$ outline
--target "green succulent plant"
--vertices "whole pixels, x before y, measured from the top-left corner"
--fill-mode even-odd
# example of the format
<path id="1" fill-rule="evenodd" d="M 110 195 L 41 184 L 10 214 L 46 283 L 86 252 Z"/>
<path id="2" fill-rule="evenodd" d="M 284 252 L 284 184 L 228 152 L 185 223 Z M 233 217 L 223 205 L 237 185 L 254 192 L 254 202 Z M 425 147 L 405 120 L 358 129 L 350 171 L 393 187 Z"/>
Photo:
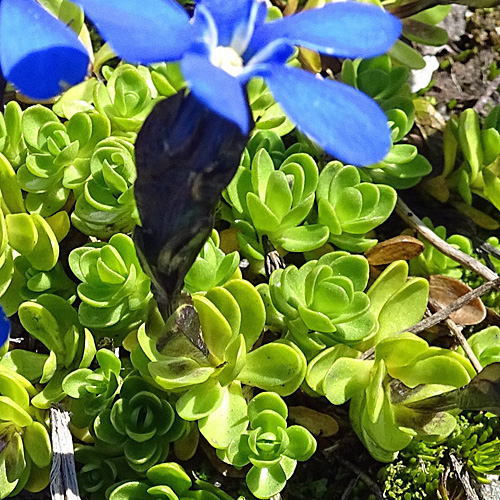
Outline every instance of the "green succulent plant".
<path id="1" fill-rule="evenodd" d="M 449 276 L 453 278 L 460 279 L 463 274 L 463 270 L 458 262 L 445 255 L 423 239 L 419 238 L 425 245 L 424 251 L 417 257 L 410 261 L 410 271 L 412 275 L 419 276 L 427 276 L 437 274 Z M 447 232 L 445 226 L 439 226 L 435 228 L 429 218 L 424 217 L 423 222 L 441 238 L 451 245 L 465 253 L 470 255 L 473 250 L 472 243 L 470 239 L 462 235 L 456 234 L 447 237 Z"/>
<path id="2" fill-rule="evenodd" d="M 243 254 L 258 260 L 264 260 L 264 253 L 261 242 L 262 236 L 266 235 L 275 247 L 281 247 L 288 251 L 297 252 L 309 251 L 320 247 L 327 241 L 329 233 L 328 227 L 319 224 L 301 225 L 313 207 L 316 187 L 318 182 L 318 168 L 312 157 L 305 153 L 298 153 L 288 156 L 276 169 L 270 154 L 264 149 L 259 149 L 253 157 L 251 164 L 247 162 L 250 157 L 244 155 L 243 162 L 225 193 L 225 199 L 232 206 L 234 226 L 241 231 L 237 236 Z"/>
<path id="3" fill-rule="evenodd" d="M 143 272 L 137 257 L 133 241 L 124 234 L 120 233 L 112 236 L 108 243 L 91 243 L 72 251 L 69 256 L 69 264 L 74 274 L 82 283 L 78 285 L 77 292 L 82 301 L 78 310 L 78 316 L 81 324 L 91 329 L 94 334 L 105 334 L 112 331 L 118 339 L 122 339 L 131 331 L 137 328 L 145 318 L 147 314 L 148 303 L 152 297 L 149 278 Z"/>
<path id="4" fill-rule="evenodd" d="M 498 440 L 498 418 L 486 413 L 466 413 L 456 416 L 457 425 L 452 434 L 445 439 L 436 442 L 414 439 L 405 449 L 400 452 L 396 461 L 381 468 L 378 474 L 378 480 L 383 484 L 384 494 L 387 498 L 410 500 L 414 499 L 433 500 L 438 498 L 438 487 L 441 475 L 445 472 L 447 455 L 452 451 L 467 467 L 467 471 L 473 475 L 475 480 L 484 483 L 489 482 L 485 475 L 498 473 L 499 464 L 498 459 Z"/>
<path id="5" fill-rule="evenodd" d="M 21 123 L 22 121 L 22 110 L 19 104 L 15 101 L 9 101 L 5 106 L 4 112 L 0 114 L 0 151 L 11 164 L 16 168 L 24 163 L 27 153 L 27 148 L 23 136 Z"/>
<path id="6" fill-rule="evenodd" d="M 444 167 L 441 174 L 429 180 L 425 184 L 426 189 L 441 202 L 450 201 L 457 208 L 472 219 L 479 225 L 488 229 L 498 229 L 498 223 L 493 213 L 484 212 L 482 206 L 475 201 L 475 196 L 488 200 L 496 209 L 500 209 L 500 176 L 497 159 L 500 153 L 500 107 L 497 106 L 488 114 L 481 127 L 478 114 L 472 109 L 465 110 L 458 116 L 453 116 L 448 120 L 444 133 Z"/>
<path id="7" fill-rule="evenodd" d="M 25 203 L 28 211 L 38 213 L 45 217 L 53 214 L 64 206 L 72 189 L 78 188 L 89 175 L 89 159 L 96 144 L 109 135 L 110 129 L 109 121 L 99 113 L 78 113 L 72 116 L 66 125 L 62 123 L 52 110 L 40 105 L 36 105 L 29 108 L 23 113 L 21 121 L 24 139 L 27 145 L 28 153 L 25 163 L 17 170 L 18 184 L 28 193 Z"/>
<path id="8" fill-rule="evenodd" d="M 219 247 L 220 243 L 219 233 L 214 229 L 211 235 L 203 247 L 195 261 L 185 277 L 185 288 L 192 294 L 196 292 L 206 292 L 212 288 L 223 285 L 231 279 L 241 279 L 241 273 L 239 266 L 240 256 L 236 251 L 226 255 Z"/>
<path id="9" fill-rule="evenodd" d="M 254 397 L 248 404 L 249 429 L 233 440 L 225 450 L 219 450 L 217 455 L 225 461 L 237 467 L 243 467 L 251 463 L 252 466 L 246 475 L 246 482 L 252 494 L 261 499 L 271 498 L 282 490 L 294 472 L 297 462 L 307 460 L 316 452 L 316 440 L 308 430 L 299 425 L 287 426 L 288 409 L 285 403 L 276 393 L 268 392 L 263 392 Z"/>
<path id="10" fill-rule="evenodd" d="M 446 447 L 418 440 L 413 440 L 406 448 L 400 452 L 398 457 L 393 463 L 383 466 L 377 475 L 377 479 L 382 486 L 386 498 L 397 500 L 437 500 L 437 492 L 441 475 L 445 470 L 445 457 Z"/>
<path id="11" fill-rule="evenodd" d="M 69 300 L 74 300 L 74 284 L 67 276 L 58 260 L 59 256 L 59 243 L 66 235 L 69 229 L 69 219 L 66 212 L 61 211 L 46 220 L 38 214 L 16 213 L 7 214 L 4 218 L 3 212 L 0 217 L 3 229 L 2 254 L 3 261 L 2 270 L 4 274 L 3 289 L 0 294 L 0 302 L 8 316 L 15 314 L 19 306 L 23 301 L 32 299 L 43 293 L 55 293 Z"/>
<path id="12" fill-rule="evenodd" d="M 404 66 L 393 66 L 390 58 L 387 54 L 376 58 L 363 60 L 357 59 L 353 61 L 348 59 L 343 62 L 341 77 L 344 82 L 368 94 L 378 102 L 386 114 L 391 128 L 392 147 L 389 153 L 382 161 L 363 170 L 362 175 L 363 180 L 389 185 L 397 189 L 405 189 L 415 186 L 426 175 L 432 171 L 432 166 L 423 156 L 419 154 L 415 146 L 407 144 L 398 144 L 409 132 L 414 124 L 415 114 L 415 109 L 407 82 L 409 74 L 408 68 Z"/>
<path id="13" fill-rule="evenodd" d="M 174 409 L 161 392 L 151 386 L 139 376 L 131 373 L 124 381 L 121 387 L 119 397 L 110 409 L 106 409 L 99 413 L 93 423 L 92 431 L 98 441 L 116 446 L 122 451 L 129 466 L 134 470 L 142 474 L 146 473 L 153 466 L 165 460 L 170 449 L 170 444 L 184 435 L 187 428 L 186 422 L 179 418 Z"/>
<path id="14" fill-rule="evenodd" d="M 408 144 L 394 144 L 388 154 L 383 161 L 368 167 L 363 173 L 367 180 L 381 184 L 385 184 L 391 186 L 396 189 L 405 189 L 410 188 L 416 185 L 421 181 L 423 177 L 431 173 L 432 167 L 429 161 L 423 156 L 419 154 L 415 146 Z M 394 122 L 392 126 L 394 130 L 399 126 Z M 401 107 L 407 104 L 402 100 Z M 401 112 L 401 116 L 405 113 Z"/>
<path id="15" fill-rule="evenodd" d="M 195 293 L 192 298 L 194 307 L 189 304 L 182 305 L 169 319 L 166 324 L 155 329 L 141 327 L 138 332 L 138 345 L 132 350 L 131 360 L 144 376 L 165 390 L 178 392 L 180 396 L 176 403 L 176 410 L 182 418 L 189 421 L 197 421 L 201 433 L 214 448 L 224 448 L 246 428 L 247 405 L 242 390 L 242 384 L 276 392 L 284 396 L 292 394 L 302 383 L 306 367 L 306 361 L 301 351 L 292 343 L 285 341 L 278 341 L 252 349 L 262 333 L 265 320 L 265 309 L 260 295 L 249 282 L 242 280 L 231 280 L 221 287 L 215 287 L 205 293 Z"/>
<path id="16" fill-rule="evenodd" d="M 167 97 L 173 95 L 186 86 L 186 82 L 182 74 L 179 63 L 165 62 L 150 64 L 149 69 L 151 73 L 151 79 L 159 95 Z"/>
<path id="17" fill-rule="evenodd" d="M 121 363 L 120 359 L 107 349 L 101 349 L 96 352 L 96 357 L 99 367 L 95 371 L 88 368 L 79 368 L 66 375 L 62 382 L 62 388 L 67 395 L 75 399 L 71 406 L 72 415 L 71 422 L 78 428 L 88 427 L 96 416 L 101 412 L 110 407 L 115 397 L 119 393 L 122 382 L 120 374 L 121 368 Z"/>
<path id="18" fill-rule="evenodd" d="M 397 95 L 410 98 L 411 96 L 408 84 L 409 68 L 402 66 L 392 66 L 390 55 L 384 55 L 370 59 L 359 59 L 353 60 L 347 59 L 343 62 L 341 75 L 343 82 L 355 87 L 369 95 L 380 103 L 383 103 Z M 410 130 L 407 125 L 401 132 L 401 138 Z"/>
<path id="19" fill-rule="evenodd" d="M 355 344 L 367 339 L 376 332 L 376 317 L 369 311 L 370 301 L 364 290 L 368 282 L 369 266 L 365 257 L 352 255 L 342 251 L 327 253 L 318 260 L 309 261 L 298 269 L 294 265 L 274 271 L 270 278 L 269 285 L 270 296 L 275 308 L 285 316 L 291 337 L 309 355 L 314 355 L 326 345 L 330 346 L 338 342 Z"/>
<path id="20" fill-rule="evenodd" d="M 500 476 L 500 439 L 495 439 L 495 440 L 484 443 L 478 446 L 469 456 L 467 463 L 468 467 L 474 471 L 475 475 L 480 477 L 485 481 L 485 476 L 495 474 Z"/>
<path id="21" fill-rule="evenodd" d="M 98 82 L 95 86 L 93 92 L 93 99 L 97 110 L 111 121 L 113 133 L 120 132 L 138 132 L 145 119 L 156 103 L 157 92 L 148 69 L 144 67 L 135 67 L 124 63 L 108 74 L 107 83 Z"/>
<path id="22" fill-rule="evenodd" d="M 77 199 L 74 211 L 71 217 L 73 225 L 84 234 L 96 236 L 101 239 L 106 239 L 119 232 L 129 233 L 139 221 L 137 210 L 133 193 L 133 186 L 136 176 L 133 145 L 123 138 L 117 137 L 110 137 L 98 142 L 90 159 L 90 176 L 85 182 Z"/>
<path id="23" fill-rule="evenodd" d="M 467 340 L 477 358 L 483 367 L 496 362 L 500 362 L 500 328 L 497 326 L 490 326 L 477 332 L 470 336 Z"/>
<path id="24" fill-rule="evenodd" d="M 101 450 L 94 446 L 76 444 L 74 456 L 75 462 L 81 466 L 77 473 L 77 479 L 79 488 L 82 493 L 85 492 L 90 500 L 101 500 L 105 495 L 106 491 L 120 481 L 133 479 L 138 473 L 129 467 L 124 456 L 117 453 L 113 454 L 109 451 L 116 451 L 109 446 Z"/>
<path id="25" fill-rule="evenodd" d="M 0 366 L 0 499 L 18 494 L 24 489 L 34 492 L 42 491 L 49 484 L 49 475 L 52 456 L 51 442 L 45 422 L 45 414 L 33 406 L 31 400 L 37 391 L 29 381 L 19 374 L 3 366 Z"/>
<path id="26" fill-rule="evenodd" d="M 429 281 L 420 277 L 409 277 L 409 265 L 402 260 L 394 262 L 387 267 L 372 284 L 366 293 L 370 301 L 369 311 L 376 317 L 377 325 L 374 335 L 367 340 L 357 345 L 356 349 L 364 351 L 376 345 L 385 338 L 389 338 L 419 322 L 423 318 L 427 308 L 429 291 Z"/>
<path id="27" fill-rule="evenodd" d="M 306 378 L 308 385 L 316 392 L 327 397 L 332 404 L 340 405 L 351 399 L 350 418 L 353 429 L 375 459 L 384 462 L 392 462 L 399 451 L 406 447 L 414 437 L 433 439 L 446 437 L 454 430 L 456 423 L 454 416 L 444 412 L 422 413 L 412 408 L 410 403 L 466 385 L 476 373 L 468 359 L 457 353 L 443 348 L 431 347 L 422 339 L 411 333 L 402 333 L 397 336 L 384 339 L 375 346 L 375 360 L 360 358 L 361 352 L 344 345 L 336 345 L 325 350 L 310 362 Z"/>
<path id="28" fill-rule="evenodd" d="M 62 385 L 65 376 L 79 368 L 86 368 L 91 364 L 96 352 L 94 340 L 89 330 L 82 328 L 78 321 L 76 311 L 69 303 L 62 298 L 51 294 L 42 294 L 34 300 L 23 302 L 19 308 L 19 318 L 23 327 L 35 338 L 42 342 L 49 351 L 48 355 L 19 349 L 8 353 L 0 360 L 0 365 L 4 365 L 18 372 L 31 381 L 35 381 L 46 385 L 32 398 L 32 404 L 38 408 L 47 409 L 54 403 L 61 401 L 66 395 Z"/>
<path id="29" fill-rule="evenodd" d="M 256 130 L 263 130 L 272 131 L 280 136 L 284 136 L 293 130 L 295 127 L 294 123 L 289 119 L 278 104 L 262 78 L 257 77 L 250 80 L 247 89 L 249 98 L 249 102 L 255 124 Z"/>
<path id="30" fill-rule="evenodd" d="M 259 130 L 251 137 L 244 151 L 242 161 L 241 163 L 245 165 L 250 165 L 256 155 L 261 149 L 265 149 L 269 154 L 276 169 L 280 166 L 287 156 L 285 144 L 280 136 L 275 131 Z"/>
<path id="31" fill-rule="evenodd" d="M 397 194 L 395 190 L 389 186 L 372 184 L 367 182 L 360 182 L 359 170 L 352 166 L 345 166 L 339 162 L 330 162 L 321 172 L 316 192 L 318 207 L 318 221 L 330 230 L 329 242 L 344 250 L 355 252 L 364 252 L 378 241 L 365 236 L 369 232 L 385 221 L 391 214 L 396 204 Z"/>
<path id="32" fill-rule="evenodd" d="M 147 479 L 136 480 L 132 481 L 123 481 L 109 490 L 109 500 L 128 500 L 132 498 L 139 500 L 155 500 L 159 499 L 172 500 L 190 499 L 197 500 L 233 500 L 228 494 L 217 488 L 213 487 L 207 487 L 202 481 L 197 480 L 193 489 L 193 483 L 185 471 L 179 464 L 172 462 L 166 462 L 152 467 L 146 473 Z"/>

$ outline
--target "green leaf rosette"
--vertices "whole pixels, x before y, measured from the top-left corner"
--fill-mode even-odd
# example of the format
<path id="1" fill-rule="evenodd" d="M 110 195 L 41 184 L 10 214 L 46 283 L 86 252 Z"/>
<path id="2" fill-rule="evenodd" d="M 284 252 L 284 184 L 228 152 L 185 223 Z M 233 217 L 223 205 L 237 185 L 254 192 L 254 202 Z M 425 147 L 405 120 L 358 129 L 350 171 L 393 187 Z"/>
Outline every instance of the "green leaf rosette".
<path id="1" fill-rule="evenodd" d="M 496 210 L 500 210 L 500 177 L 498 167 L 498 157 L 500 153 L 500 106 L 496 106 L 489 114 L 481 125 L 477 112 L 473 109 L 467 109 L 458 116 L 452 115 L 446 124 L 443 141 L 444 161 L 444 167 L 442 173 L 426 181 L 425 188 L 436 198 L 443 203 L 449 201 L 459 210 L 469 217 L 479 226 L 489 230 L 498 230 L 499 224 L 494 210 L 481 202 L 481 198 L 485 199 L 491 203 Z"/>
<path id="2" fill-rule="evenodd" d="M 94 236 L 101 239 L 106 239 L 119 232 L 126 233 L 130 232 L 139 221 L 133 190 L 133 184 L 136 178 L 136 171 L 133 145 L 125 139 L 118 137 L 109 137 L 98 143 L 90 159 L 90 176 L 85 182 L 76 201 L 75 209 L 71 217 L 71 221 L 76 228 L 85 234 Z"/>
<path id="3" fill-rule="evenodd" d="M 224 448 L 246 428 L 247 404 L 243 395 L 242 384 L 266 390 L 272 390 L 284 396 L 289 395 L 296 391 L 303 381 L 306 367 L 305 356 L 293 343 L 281 340 L 252 349 L 262 333 L 265 322 L 265 309 L 260 295 L 250 283 L 244 280 L 233 279 L 221 287 L 215 287 L 204 293 L 195 293 L 192 298 L 194 306 L 187 304 L 182 306 L 172 315 L 164 326 L 154 330 L 148 335 L 142 326 L 138 332 L 138 345 L 132 350 L 131 359 L 134 366 L 140 370 L 142 375 L 165 390 L 180 393 L 175 406 L 181 418 L 190 421 L 197 421 L 201 433 L 214 448 Z M 205 351 L 199 349 L 200 342 L 206 347 Z"/>
<path id="4" fill-rule="evenodd" d="M 381 162 L 368 166 L 361 173 L 363 180 L 389 185 L 396 189 L 406 189 L 414 186 L 419 183 L 421 179 L 432 171 L 432 167 L 428 160 L 419 154 L 415 146 L 406 144 L 398 144 L 409 132 L 413 126 L 415 117 L 415 108 L 408 84 L 409 69 L 404 66 L 393 66 L 389 55 L 384 55 L 375 58 L 362 60 L 358 59 L 344 61 L 341 75 L 344 82 L 366 93 L 377 101 L 386 114 L 391 130 L 392 147 L 389 153 Z"/>
<path id="5" fill-rule="evenodd" d="M 66 375 L 62 382 L 62 388 L 67 395 L 74 399 L 71 406 L 72 415 L 71 420 L 72 424 L 79 428 L 88 427 L 96 416 L 101 412 L 110 407 L 121 386 L 122 380 L 120 373 L 122 367 L 120 359 L 107 349 L 100 349 L 96 354 L 96 359 L 99 364 L 99 368 L 92 370 L 88 368 L 79 368 Z"/>
<path id="6" fill-rule="evenodd" d="M 338 251 L 326 254 L 318 260 L 309 261 L 298 269 L 294 265 L 274 271 L 270 278 L 269 287 L 270 294 L 274 307 L 286 317 L 290 333 L 294 341 L 310 356 L 315 354 L 327 345 L 332 345 L 338 342 L 355 344 L 367 339 L 376 332 L 376 316 L 369 311 L 370 301 L 364 290 L 368 282 L 369 266 L 365 257 L 351 255 L 346 252 Z"/>
<path id="7" fill-rule="evenodd" d="M 142 66 L 136 67 L 128 64 L 124 64 L 113 70 L 109 76 L 107 83 L 98 82 L 93 89 L 93 97 L 96 109 L 110 120 L 114 135 L 118 132 L 133 133 L 138 132 L 147 116 L 153 108 L 157 101 L 157 91 L 151 79 L 151 75 L 148 69 Z"/>
<path id="8" fill-rule="evenodd" d="M 28 333 L 44 344 L 50 353 L 46 354 L 17 349 L 9 352 L 0 360 L 0 366 L 5 366 L 18 372 L 32 382 L 38 382 L 45 385 L 32 400 L 32 404 L 38 408 L 47 409 L 54 403 L 59 402 L 67 395 L 62 387 L 62 382 L 66 375 L 80 368 L 86 368 L 91 364 L 96 351 L 93 337 L 89 330 L 82 328 L 78 321 L 76 311 L 69 303 L 60 297 L 50 294 L 42 294 L 34 300 L 21 303 L 19 310 L 19 318 L 22 325 Z"/>
<path id="9" fill-rule="evenodd" d="M 406 405 L 434 395 L 444 393 L 467 384 L 476 373 L 467 358 L 453 351 L 428 345 L 424 340 L 411 333 L 404 333 L 382 340 L 375 348 L 375 360 L 361 359 L 362 352 L 343 345 L 336 345 L 325 350 L 310 362 L 306 378 L 308 385 L 317 393 L 325 396 L 332 404 L 339 405 L 351 400 L 350 417 L 353 428 L 374 458 L 383 462 L 389 462 L 395 459 L 397 452 L 406 447 L 414 437 L 430 440 L 447 437 L 456 426 L 456 419 L 448 413 L 440 411 L 423 413 Z"/>
<path id="10" fill-rule="evenodd" d="M 79 321 L 95 333 L 104 335 L 108 333 L 119 334 L 122 339 L 131 331 L 137 328 L 147 315 L 148 304 L 152 296 L 149 279 L 142 270 L 137 257 L 133 241 L 124 234 L 120 233 L 111 237 L 108 243 L 91 243 L 72 251 L 69 257 L 69 264 L 73 272 L 82 283 L 78 286 L 77 291 L 81 301 L 78 311 Z"/>
<path id="11" fill-rule="evenodd" d="M 9 101 L 5 106 L 5 110 L 0 116 L 0 151 L 16 169 L 26 161 L 27 150 L 23 135 L 21 121 L 22 123 L 22 110 L 19 104 L 15 101 Z"/>
<path id="12" fill-rule="evenodd" d="M 36 212 L 45 217 L 51 215 L 62 208 L 67 200 L 71 189 L 78 188 L 89 175 L 89 159 L 95 144 L 109 135 L 110 129 L 109 121 L 98 113 L 76 113 L 66 124 L 62 124 L 54 112 L 40 105 L 29 107 L 23 114 L 22 119 L 23 136 L 28 148 L 27 160 L 17 171 L 18 182 L 22 189 L 28 192 L 26 199 L 26 207 L 29 212 Z"/>
<path id="13" fill-rule="evenodd" d="M 75 285 L 66 274 L 62 266 L 58 261 L 59 255 L 59 243 L 66 235 L 69 229 L 69 219 L 66 212 L 61 211 L 46 219 L 37 214 L 15 213 L 0 216 L 5 231 L 2 245 L 4 245 L 3 256 L 4 262 L 2 268 L 5 274 L 4 288 L 0 293 L 0 302 L 7 315 L 15 314 L 19 306 L 24 300 L 31 300 L 44 293 L 51 293 L 56 294 L 72 302 L 75 298 Z"/>
<path id="14" fill-rule="evenodd" d="M 316 441 L 310 432 L 300 425 L 287 426 L 288 409 L 285 403 L 276 393 L 264 392 L 254 397 L 248 404 L 249 429 L 233 440 L 225 450 L 219 450 L 217 454 L 223 460 L 239 468 L 251 464 L 252 466 L 246 476 L 246 482 L 252 494 L 261 499 L 267 499 L 279 493 L 285 486 L 287 481 L 292 475 L 298 461 L 306 461 L 316 452 Z"/>
<path id="15" fill-rule="evenodd" d="M 397 194 L 395 190 L 389 186 L 372 184 L 367 182 L 360 182 L 359 168 L 351 166 L 345 166 L 338 162 L 330 162 L 321 172 L 316 192 L 318 205 L 318 221 L 329 228 L 330 232 L 329 242 L 342 249 L 353 252 L 363 252 L 367 250 L 377 242 L 377 240 L 366 237 L 366 233 L 370 232 L 385 221 L 391 214 L 396 204 Z"/>
<path id="16" fill-rule="evenodd" d="M 90 500 L 102 500 L 105 496 L 106 491 L 112 486 L 116 486 L 115 483 L 135 477 L 138 473 L 129 467 L 124 456 L 119 451 L 108 445 L 104 450 L 95 445 L 90 446 L 86 445 L 76 444 L 74 456 L 77 464 L 77 479 L 79 488 L 81 493 L 85 492 Z"/>
<path id="17" fill-rule="evenodd" d="M 185 288 L 192 294 L 196 292 L 205 292 L 215 287 L 223 285 L 231 279 L 241 279 L 241 273 L 239 266 L 240 258 L 238 252 L 233 252 L 227 255 L 219 248 L 220 240 L 218 232 L 214 229 L 210 237 L 204 245 L 192 266 L 185 277 Z"/>
<path id="18" fill-rule="evenodd" d="M 0 499 L 16 495 L 24 489 L 33 492 L 41 491 L 48 485 L 52 452 L 50 438 L 46 424 L 45 413 L 32 406 L 31 399 L 36 393 L 36 389 L 26 378 L 4 366 L 0 366 Z"/>
<path id="19" fill-rule="evenodd" d="M 316 187 L 318 183 L 318 167 L 312 157 L 305 153 L 296 153 L 289 156 L 276 168 L 272 158 L 265 149 L 259 149 L 250 163 L 245 162 L 248 157 L 243 157 L 244 162 L 238 169 L 235 176 L 227 188 L 224 196 L 227 202 L 232 206 L 234 226 L 241 231 L 237 235 L 243 255 L 259 260 L 265 259 L 261 239 L 266 235 L 275 247 L 281 247 L 290 252 L 306 252 L 321 247 L 328 239 L 329 231 L 326 226 L 319 224 L 301 225 L 313 207 Z"/>
<path id="20" fill-rule="evenodd" d="M 118 447 L 122 451 L 129 466 L 134 470 L 140 473 L 145 473 L 153 466 L 164 461 L 170 449 L 170 444 L 183 436 L 187 429 L 187 423 L 178 417 L 173 408 L 161 392 L 151 386 L 138 375 L 130 374 L 124 381 L 120 391 L 119 399 L 114 403 L 112 407 L 101 412 L 94 421 L 92 431 L 98 441 Z"/>
<path id="21" fill-rule="evenodd" d="M 119 483 L 108 490 L 109 500 L 128 500 L 132 499 L 143 500 L 186 500 L 190 499 L 197 500 L 233 500 L 230 496 L 211 484 L 197 479 L 194 486 L 190 478 L 183 468 L 179 464 L 172 462 L 167 462 L 151 467 L 146 473 L 146 479 L 130 480 Z"/>

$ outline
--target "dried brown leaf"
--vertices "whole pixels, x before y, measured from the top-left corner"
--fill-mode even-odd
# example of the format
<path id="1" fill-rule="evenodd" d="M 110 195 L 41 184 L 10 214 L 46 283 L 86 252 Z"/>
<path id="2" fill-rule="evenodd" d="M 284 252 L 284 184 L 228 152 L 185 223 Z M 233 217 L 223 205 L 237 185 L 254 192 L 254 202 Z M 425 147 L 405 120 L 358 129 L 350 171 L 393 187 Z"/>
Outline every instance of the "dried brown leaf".
<path id="1" fill-rule="evenodd" d="M 418 256 L 424 249 L 424 245 L 420 240 L 408 235 L 400 235 L 377 244 L 365 252 L 365 255 L 371 265 L 376 265 L 389 264 L 397 260 L 410 260 Z"/>
<path id="2" fill-rule="evenodd" d="M 429 296 L 433 299 L 443 308 L 447 306 L 459 298 L 472 290 L 470 287 L 461 281 L 447 276 L 437 275 L 433 275 L 429 277 L 430 285 Z M 479 323 L 485 319 L 487 313 L 485 307 L 480 298 L 476 298 L 450 315 L 451 320 L 460 325 L 474 325 Z"/>

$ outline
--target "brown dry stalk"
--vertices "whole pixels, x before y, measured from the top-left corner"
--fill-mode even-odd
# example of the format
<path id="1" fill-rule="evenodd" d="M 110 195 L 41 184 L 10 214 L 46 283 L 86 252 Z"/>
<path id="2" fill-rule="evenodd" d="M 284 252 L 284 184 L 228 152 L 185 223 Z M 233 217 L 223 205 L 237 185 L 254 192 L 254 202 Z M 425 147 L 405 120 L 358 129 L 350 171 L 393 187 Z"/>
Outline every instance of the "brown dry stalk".
<path id="1" fill-rule="evenodd" d="M 409 328 L 403 331 L 405 331 L 417 334 L 439 323 L 447 318 L 454 312 L 475 299 L 483 295 L 488 291 L 493 288 L 500 286 L 500 277 L 497 277 L 495 280 L 489 281 L 465 294 L 444 308 L 440 309 L 439 306 L 435 307 L 436 311 L 435 313 Z M 428 300 L 432 304 L 431 299 Z"/>
<path id="2" fill-rule="evenodd" d="M 406 329 L 396 333 L 396 336 L 404 332 L 408 332 L 416 334 L 420 333 L 445 320 L 454 312 L 475 299 L 483 295 L 489 290 L 500 285 L 500 277 L 495 278 L 497 279 L 488 282 L 462 296 L 444 308 L 441 309 L 437 303 L 433 299 L 429 298 L 429 302 L 437 312 L 425 318 L 418 323 Z M 374 348 L 372 347 L 363 353 L 360 359 L 371 359 L 374 354 Z M 468 349 L 464 348 L 467 353 L 470 348 L 467 343 Z M 474 364 L 472 358 L 470 358 L 472 363 Z M 457 336 L 457 340 L 461 340 Z M 452 323 L 456 326 L 454 322 Z"/>
<path id="3" fill-rule="evenodd" d="M 482 366 L 474 353 L 471 348 L 462 332 L 457 325 L 451 318 L 448 317 L 444 320 L 447 326 L 455 338 L 462 347 L 475 369 L 478 373 L 482 370 Z M 442 311 L 438 302 L 431 298 L 429 298 L 429 303 L 432 308 L 437 312 Z"/>
<path id="4" fill-rule="evenodd" d="M 473 271 L 482 277 L 487 281 L 492 281 L 498 278 L 498 275 L 480 262 L 444 241 L 438 236 L 420 220 L 399 196 L 396 206 L 396 211 L 401 218 L 412 228 L 416 230 L 423 238 L 435 247 L 441 252 L 447 256 L 458 262 L 463 266 Z M 500 284 L 495 286 L 500 289 Z"/>

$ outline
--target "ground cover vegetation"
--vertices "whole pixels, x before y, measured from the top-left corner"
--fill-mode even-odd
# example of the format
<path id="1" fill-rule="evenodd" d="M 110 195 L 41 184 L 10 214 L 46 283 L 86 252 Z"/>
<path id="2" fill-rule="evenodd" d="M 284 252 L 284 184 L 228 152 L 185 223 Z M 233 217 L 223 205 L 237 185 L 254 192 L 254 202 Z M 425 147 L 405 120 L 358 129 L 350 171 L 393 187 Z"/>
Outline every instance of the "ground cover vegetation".
<path id="1" fill-rule="evenodd" d="M 224 0 L 148 0 L 0 0 L 0 61 L 4 107 L 0 119 L 0 378 L 0 499 L 78 498 L 96 500 L 361 499 L 486 499 L 500 471 L 500 153 L 499 42 L 495 1 L 464 0 L 458 8 L 436 1 L 363 2 Z"/>

